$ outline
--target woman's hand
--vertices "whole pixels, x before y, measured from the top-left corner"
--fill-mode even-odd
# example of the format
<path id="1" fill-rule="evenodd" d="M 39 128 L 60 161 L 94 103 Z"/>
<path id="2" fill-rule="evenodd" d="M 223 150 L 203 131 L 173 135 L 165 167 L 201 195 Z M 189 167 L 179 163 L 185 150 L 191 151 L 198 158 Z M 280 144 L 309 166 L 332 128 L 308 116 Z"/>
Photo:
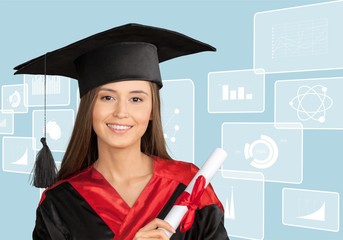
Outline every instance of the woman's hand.
<path id="1" fill-rule="evenodd" d="M 171 225 L 167 222 L 163 220 L 156 218 L 154 220 L 150 222 L 142 228 L 137 232 L 133 239 L 136 240 L 142 239 L 146 240 L 151 239 L 155 239 L 168 240 L 169 238 L 165 232 L 162 230 L 164 229 L 172 233 L 175 233 L 175 231 Z"/>

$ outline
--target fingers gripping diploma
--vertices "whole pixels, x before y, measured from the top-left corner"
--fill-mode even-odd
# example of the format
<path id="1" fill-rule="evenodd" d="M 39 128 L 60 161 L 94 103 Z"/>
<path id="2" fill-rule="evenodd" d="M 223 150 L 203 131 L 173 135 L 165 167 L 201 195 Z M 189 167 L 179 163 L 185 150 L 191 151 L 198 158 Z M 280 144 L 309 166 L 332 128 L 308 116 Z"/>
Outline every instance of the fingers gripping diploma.
<path id="1" fill-rule="evenodd" d="M 164 229 L 172 233 L 175 233 L 175 231 L 171 225 L 167 222 L 163 220 L 157 218 L 150 222 L 138 231 L 133 239 L 136 240 L 145 239 L 143 240 L 151 239 L 155 239 L 168 240 L 169 238 L 166 233 L 163 229 Z"/>

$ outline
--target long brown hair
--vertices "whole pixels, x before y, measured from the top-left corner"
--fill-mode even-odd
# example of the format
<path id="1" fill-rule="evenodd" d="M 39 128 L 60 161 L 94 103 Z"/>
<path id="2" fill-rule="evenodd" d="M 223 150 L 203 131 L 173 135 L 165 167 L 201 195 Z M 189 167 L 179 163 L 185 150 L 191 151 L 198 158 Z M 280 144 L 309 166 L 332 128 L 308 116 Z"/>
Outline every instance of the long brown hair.
<path id="1" fill-rule="evenodd" d="M 62 161 L 60 169 L 57 176 L 57 180 L 61 180 L 73 175 L 93 164 L 97 160 L 98 156 L 97 137 L 92 126 L 92 117 L 93 109 L 98 91 L 98 87 L 87 92 L 81 99 L 73 131 L 68 145 Z M 167 159 L 171 159 L 171 158 L 167 151 L 164 137 L 161 116 L 161 103 L 159 89 L 157 85 L 150 82 L 150 84 L 152 95 L 152 117 L 144 134 L 141 139 L 141 151 L 148 155 L 152 155 Z"/>

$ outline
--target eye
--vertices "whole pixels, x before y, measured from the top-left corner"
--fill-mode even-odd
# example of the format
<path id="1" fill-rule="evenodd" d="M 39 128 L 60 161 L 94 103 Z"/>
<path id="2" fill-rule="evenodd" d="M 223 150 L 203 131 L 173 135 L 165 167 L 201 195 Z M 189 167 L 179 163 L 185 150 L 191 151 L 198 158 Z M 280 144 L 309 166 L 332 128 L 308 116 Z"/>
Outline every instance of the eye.
<path id="1" fill-rule="evenodd" d="M 142 100 L 142 99 L 138 97 L 135 97 L 131 98 L 131 101 L 134 102 L 141 102 Z"/>
<path id="2" fill-rule="evenodd" d="M 106 101 L 110 101 L 115 99 L 111 96 L 103 96 L 99 99 Z"/>

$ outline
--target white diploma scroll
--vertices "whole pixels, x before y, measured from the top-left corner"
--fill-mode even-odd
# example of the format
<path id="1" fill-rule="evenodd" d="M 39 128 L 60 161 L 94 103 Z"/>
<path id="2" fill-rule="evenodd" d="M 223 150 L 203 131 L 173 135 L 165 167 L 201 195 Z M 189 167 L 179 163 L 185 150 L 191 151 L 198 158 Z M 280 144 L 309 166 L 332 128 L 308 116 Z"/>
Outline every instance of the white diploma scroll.
<path id="1" fill-rule="evenodd" d="M 206 180 L 205 189 L 214 175 L 216 173 L 227 157 L 227 152 L 220 148 L 216 148 L 201 168 L 193 178 L 185 190 L 187 192 L 191 194 L 194 186 L 194 184 L 197 178 L 202 175 Z M 167 215 L 164 220 L 168 222 L 174 229 L 177 229 L 182 219 L 188 210 L 187 206 L 174 205 L 170 211 Z M 164 229 L 163 229 L 170 238 L 173 234 Z"/>

